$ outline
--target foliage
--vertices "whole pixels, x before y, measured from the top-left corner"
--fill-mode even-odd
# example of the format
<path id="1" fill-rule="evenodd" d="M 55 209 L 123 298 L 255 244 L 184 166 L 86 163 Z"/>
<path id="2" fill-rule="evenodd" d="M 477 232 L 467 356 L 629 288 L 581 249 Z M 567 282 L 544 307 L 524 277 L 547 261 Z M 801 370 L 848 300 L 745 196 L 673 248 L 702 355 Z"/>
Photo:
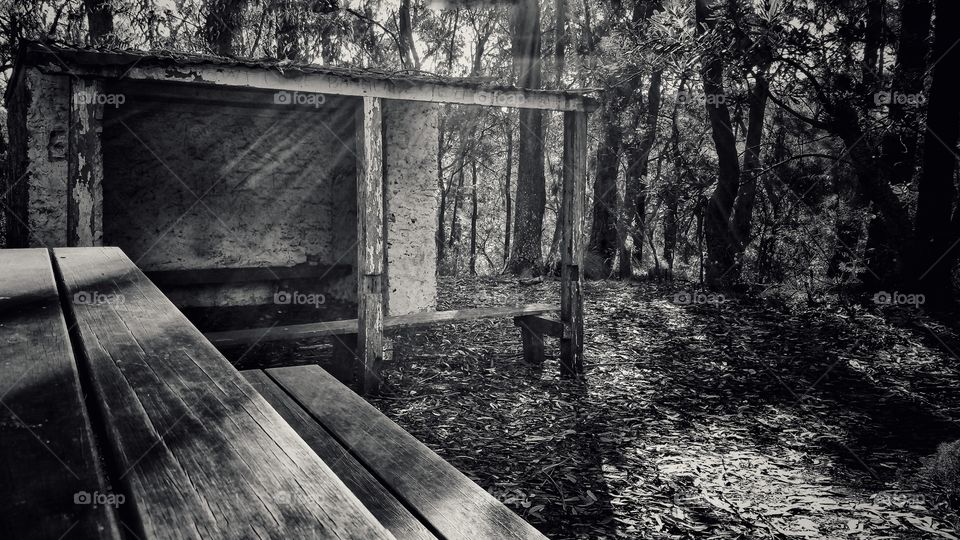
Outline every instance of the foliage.
<path id="1" fill-rule="evenodd" d="M 935 490 L 942 492 L 951 504 L 955 507 L 960 506 L 960 440 L 949 443 L 944 443 L 939 446 L 936 453 L 925 463 L 924 474 Z"/>

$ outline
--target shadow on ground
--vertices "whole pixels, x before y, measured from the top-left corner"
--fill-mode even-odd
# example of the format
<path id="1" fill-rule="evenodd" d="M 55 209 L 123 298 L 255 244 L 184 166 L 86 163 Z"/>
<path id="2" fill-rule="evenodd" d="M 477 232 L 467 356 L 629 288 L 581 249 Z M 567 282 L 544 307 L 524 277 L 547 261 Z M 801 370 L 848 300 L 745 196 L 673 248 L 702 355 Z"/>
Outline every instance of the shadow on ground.
<path id="1" fill-rule="evenodd" d="M 880 314 L 868 310 L 786 307 L 765 300 L 730 298 L 720 304 L 678 305 L 671 301 L 683 285 L 599 282 L 586 284 L 587 380 L 583 385 L 560 380 L 554 356 L 542 366 L 523 365 L 518 334 L 510 321 L 480 321 L 407 334 L 394 340 L 394 359 L 386 364 L 387 393 L 373 402 L 389 416 L 552 538 L 951 538 L 953 516 L 916 486 L 920 463 L 939 443 L 960 438 L 957 361 L 941 343 L 960 343 L 954 331 L 910 313 Z M 541 301 L 558 295 L 556 281 L 527 286 L 500 279 L 452 279 L 441 282 L 441 309 Z M 313 344 L 283 356 L 283 362 L 323 361 L 322 345 Z M 556 342 L 548 343 L 547 354 L 557 354 Z"/>

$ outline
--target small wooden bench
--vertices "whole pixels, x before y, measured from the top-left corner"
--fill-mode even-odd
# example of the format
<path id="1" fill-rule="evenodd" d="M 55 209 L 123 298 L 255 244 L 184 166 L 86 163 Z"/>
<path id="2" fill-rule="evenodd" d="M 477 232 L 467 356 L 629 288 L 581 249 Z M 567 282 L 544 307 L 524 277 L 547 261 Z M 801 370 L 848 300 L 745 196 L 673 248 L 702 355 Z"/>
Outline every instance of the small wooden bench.
<path id="1" fill-rule="evenodd" d="M 268 374 L 242 376 L 117 248 L 67 248 L 48 250 L 0 250 L 0 531 L 12 538 L 377 538 L 432 536 L 542 538 L 539 533 L 436 456 L 360 399 L 313 372 L 273 370 Z M 384 472 L 403 461 L 420 470 L 405 480 Z M 290 415 L 297 408 L 277 398 L 286 395 L 302 407 L 299 417 Z M 385 440 L 393 441 L 380 455 L 368 450 Z M 290 376 L 318 386 L 302 388 Z M 320 444 L 323 433 L 331 434 L 326 447 Z M 435 513 L 450 512 L 447 522 Z M 279 382 L 272 388 L 262 377 Z"/>
<path id="2" fill-rule="evenodd" d="M 560 306 L 548 304 L 532 304 L 517 306 L 478 308 L 432 312 L 417 313 L 385 317 L 383 325 L 384 330 L 395 330 L 485 319 L 500 318 L 514 318 L 519 326 L 523 322 L 527 322 L 526 326 L 531 332 L 535 331 L 558 337 L 562 337 L 563 325 L 558 321 L 543 319 L 543 315 L 559 312 Z M 347 319 L 334 321 L 320 322 L 206 333 L 205 335 L 214 345 L 226 347 L 273 341 L 308 339 L 334 335 L 358 334 L 358 319 Z"/>
<path id="3" fill-rule="evenodd" d="M 548 316 L 560 312 L 560 306 L 548 304 L 531 304 L 514 306 L 490 307 L 408 314 L 386 317 L 383 322 L 383 331 L 390 331 L 486 319 L 513 318 L 514 324 L 520 328 L 524 360 L 532 365 L 544 362 L 544 338 L 548 336 L 563 339 L 565 327 L 562 322 Z M 338 363 L 349 363 L 349 366 L 338 366 L 338 375 L 341 380 L 350 379 L 355 382 L 361 375 L 361 364 L 356 354 L 356 338 L 359 326 L 358 319 L 341 320 L 206 333 L 205 337 L 218 347 L 226 348 L 274 341 L 312 339 L 328 336 L 338 336 L 333 342 Z"/>

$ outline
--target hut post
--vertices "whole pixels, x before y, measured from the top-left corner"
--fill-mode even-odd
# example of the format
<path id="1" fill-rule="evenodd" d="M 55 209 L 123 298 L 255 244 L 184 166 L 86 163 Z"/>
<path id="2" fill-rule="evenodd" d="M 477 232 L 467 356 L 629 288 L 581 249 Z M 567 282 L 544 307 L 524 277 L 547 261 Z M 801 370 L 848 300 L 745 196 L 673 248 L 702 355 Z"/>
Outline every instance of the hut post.
<path id="1" fill-rule="evenodd" d="M 67 164 L 67 246 L 102 246 L 103 197 L 102 193 L 103 163 L 101 144 L 103 105 L 102 100 L 107 97 L 103 93 L 102 81 L 76 78 L 70 83 L 70 101 Z"/>
<path id="2" fill-rule="evenodd" d="M 581 377 L 583 370 L 583 306 L 581 272 L 583 253 L 582 239 L 583 229 L 583 216 L 586 170 L 587 136 L 587 111 L 564 111 L 564 140 L 561 214 L 562 224 L 561 317 L 564 327 L 564 334 L 561 340 L 561 376 L 569 378 Z"/>
<path id="3" fill-rule="evenodd" d="M 357 345 L 358 371 L 358 390 L 360 394 L 375 393 L 379 390 L 380 376 L 379 371 L 383 356 L 383 326 L 384 314 L 383 291 L 384 249 L 384 188 L 382 135 L 382 102 L 380 98 L 364 97 L 357 111 L 356 121 L 357 133 L 357 155 L 358 239 L 357 248 L 358 324 Z"/>

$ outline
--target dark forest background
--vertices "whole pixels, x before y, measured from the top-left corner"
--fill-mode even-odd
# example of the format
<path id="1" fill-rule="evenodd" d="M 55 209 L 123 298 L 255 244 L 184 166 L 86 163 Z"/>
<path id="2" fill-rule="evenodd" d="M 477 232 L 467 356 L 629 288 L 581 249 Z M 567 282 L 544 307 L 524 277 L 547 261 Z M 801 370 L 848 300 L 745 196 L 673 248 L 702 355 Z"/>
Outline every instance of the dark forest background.
<path id="1" fill-rule="evenodd" d="M 889 291 L 924 295 L 928 308 L 952 304 L 960 225 L 956 193 L 956 153 L 960 114 L 959 3 L 949 0 L 523 0 L 509 3 L 352 0 L 3 0 L 0 16 L 0 65 L 8 76 L 20 38 L 55 40 L 83 45 L 196 52 L 476 78 L 530 88 L 601 90 L 601 106 L 590 120 L 590 141 L 587 275 L 593 278 L 642 276 L 689 279 L 713 287 L 743 286 L 810 300 L 838 293 Z M 441 204 L 436 233 L 440 274 L 509 272 L 526 276 L 554 272 L 559 257 L 558 198 L 561 153 L 559 115 L 501 107 L 445 106 L 442 116 L 437 184 Z"/>

